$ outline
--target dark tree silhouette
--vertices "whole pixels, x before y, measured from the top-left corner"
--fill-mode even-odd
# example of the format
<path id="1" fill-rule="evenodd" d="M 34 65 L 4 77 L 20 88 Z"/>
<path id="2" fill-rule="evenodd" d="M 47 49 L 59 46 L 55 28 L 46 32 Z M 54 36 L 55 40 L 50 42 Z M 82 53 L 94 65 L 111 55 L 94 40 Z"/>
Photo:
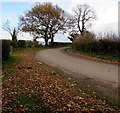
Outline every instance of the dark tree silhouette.
<path id="1" fill-rule="evenodd" d="M 93 12 L 93 8 L 92 10 L 91 7 L 89 5 L 83 4 L 85 5 L 78 5 L 77 9 L 74 10 L 75 14 L 74 19 L 74 23 L 76 24 L 81 35 L 83 35 L 87 29 L 87 26 L 91 24 L 91 20 L 92 21 L 97 18 L 96 17 L 94 10 Z"/>

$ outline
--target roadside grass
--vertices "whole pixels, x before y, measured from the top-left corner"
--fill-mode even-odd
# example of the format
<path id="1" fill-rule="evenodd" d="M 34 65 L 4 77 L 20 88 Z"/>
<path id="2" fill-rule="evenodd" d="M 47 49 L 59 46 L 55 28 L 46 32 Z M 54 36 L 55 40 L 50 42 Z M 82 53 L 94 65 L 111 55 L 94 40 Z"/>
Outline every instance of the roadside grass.
<path id="1" fill-rule="evenodd" d="M 15 63 L 21 60 L 21 59 L 15 56 L 11 56 L 13 55 L 9 56 L 8 60 L 3 62 L 2 63 L 3 74 L 4 78 L 3 79 L 14 73 L 14 69 Z"/>
<path id="2" fill-rule="evenodd" d="M 81 51 L 75 50 L 77 49 L 69 48 L 68 51 L 69 51 L 80 54 L 80 55 L 84 55 L 89 56 L 95 58 L 106 60 L 111 61 L 120 62 L 120 60 L 119 56 L 116 56 L 111 54 L 107 55 L 109 54 L 101 54 L 97 53 L 99 54 L 95 53 L 89 53 Z"/>
<path id="3" fill-rule="evenodd" d="M 32 100 L 34 99 L 31 99 L 27 97 L 26 97 L 23 95 L 16 95 L 16 101 L 18 102 L 14 103 L 15 106 L 15 103 L 18 108 L 20 107 L 18 106 L 22 106 L 20 105 L 25 106 L 27 107 L 25 108 L 29 110 L 25 112 L 29 112 L 32 111 L 33 113 L 36 112 L 34 113 L 39 112 L 45 112 L 46 110 L 45 106 L 43 106 L 34 101 Z M 40 106 L 38 107 L 32 107 L 34 106 Z M 18 103 L 19 103 L 19 104 L 18 105 Z"/>
<path id="4" fill-rule="evenodd" d="M 2 68 L 6 68 L 12 66 L 12 64 L 13 64 L 21 59 L 15 56 L 10 56 L 6 62 L 5 60 L 2 64 Z"/>

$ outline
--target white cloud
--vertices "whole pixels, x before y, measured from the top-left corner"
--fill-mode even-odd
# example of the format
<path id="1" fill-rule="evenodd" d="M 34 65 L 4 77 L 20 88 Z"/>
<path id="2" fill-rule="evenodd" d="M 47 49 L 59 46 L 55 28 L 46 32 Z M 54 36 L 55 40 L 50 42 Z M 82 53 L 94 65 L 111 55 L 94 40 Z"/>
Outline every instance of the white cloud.
<path id="1" fill-rule="evenodd" d="M 118 23 L 116 22 L 111 23 L 99 24 L 94 25 L 92 28 L 92 30 L 96 33 L 101 33 L 102 32 L 103 33 L 112 32 L 117 34 L 118 36 Z"/>
<path id="2" fill-rule="evenodd" d="M 2 29 L 1 30 L 1 35 L 0 39 L 7 39 L 11 40 L 12 39 L 10 34 L 6 31 Z"/>
<path id="3" fill-rule="evenodd" d="M 67 35 L 60 34 L 56 34 L 54 42 L 55 41 L 56 42 L 60 41 L 61 42 L 71 42 L 67 37 Z"/>
<path id="4" fill-rule="evenodd" d="M 21 32 L 23 33 L 19 33 L 17 38 L 19 39 L 17 40 L 33 40 L 33 38 L 29 35 L 31 34 L 27 33 Z M 9 33 L 3 29 L 2 28 L 1 32 L 2 30 L 0 39 L 7 39 L 12 40 L 12 38 L 10 34 L 11 33 Z"/>
<path id="5" fill-rule="evenodd" d="M 33 40 L 33 37 L 28 33 L 23 32 L 18 35 L 18 40 Z"/>

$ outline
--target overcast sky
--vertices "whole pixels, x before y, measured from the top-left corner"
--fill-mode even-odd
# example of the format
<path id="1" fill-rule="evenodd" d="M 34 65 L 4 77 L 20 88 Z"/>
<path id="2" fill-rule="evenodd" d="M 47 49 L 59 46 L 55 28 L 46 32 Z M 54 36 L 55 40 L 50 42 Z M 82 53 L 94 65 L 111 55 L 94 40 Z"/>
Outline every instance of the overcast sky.
<path id="1" fill-rule="evenodd" d="M 11 26 L 17 26 L 17 23 L 18 25 L 20 15 L 25 14 L 25 12 L 29 10 L 34 6 L 35 2 L 42 2 L 40 3 L 47 2 L 52 2 L 53 4 L 57 4 L 63 9 L 68 12 L 68 13 L 73 14 L 73 9 L 75 9 L 77 5 L 86 4 L 90 5 L 95 11 L 97 16 L 97 20 L 95 21 L 94 22 L 90 30 L 95 32 L 96 33 L 113 32 L 117 34 L 118 34 L 118 4 L 119 0 L 2 0 L 2 2 L 0 2 L 0 6 L 2 6 L 2 8 L 0 10 L 0 26 L 2 26 L 2 23 L 5 23 L 7 19 L 8 20 L 11 22 Z M 1 32 L 2 36 L 0 36 L 0 38 L 9 39 L 11 39 L 10 35 L 6 32 L 3 29 L 2 31 L 0 30 L 2 33 Z M 60 39 L 60 35 L 58 36 L 56 36 L 55 40 L 58 41 L 68 41 L 67 37 L 62 35 Z M 23 35 L 19 35 L 18 39 L 24 39 L 28 40 L 29 39 L 33 39 L 28 35 L 30 34 L 25 34 Z"/>

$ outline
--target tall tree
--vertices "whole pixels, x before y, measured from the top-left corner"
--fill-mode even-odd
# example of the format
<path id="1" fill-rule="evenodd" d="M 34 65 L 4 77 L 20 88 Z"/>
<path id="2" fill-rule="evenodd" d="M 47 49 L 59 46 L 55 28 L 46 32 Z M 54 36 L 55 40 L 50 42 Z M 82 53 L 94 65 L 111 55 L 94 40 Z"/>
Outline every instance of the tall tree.
<path id="1" fill-rule="evenodd" d="M 74 18 L 74 22 L 77 26 L 80 33 L 82 36 L 87 30 L 87 26 L 92 24 L 91 23 L 95 18 L 96 20 L 96 16 L 94 11 L 89 5 L 83 4 L 85 5 L 78 5 L 77 9 L 73 11 L 75 12 L 75 14 Z"/>
<path id="2" fill-rule="evenodd" d="M 17 42 L 17 36 L 19 32 L 19 29 L 14 27 L 11 27 L 10 25 L 10 21 L 7 20 L 6 23 L 4 23 L 2 28 L 10 34 L 12 38 L 12 41 Z"/>
<path id="3" fill-rule="evenodd" d="M 46 41 L 45 42 L 46 47 L 48 45 L 48 41 L 50 38 L 52 43 L 54 41 L 54 37 L 57 32 L 65 29 L 64 27 L 66 20 L 63 16 L 64 12 L 58 5 L 52 5 L 52 3 L 42 3 L 44 4 L 39 3 L 37 4 L 29 11 L 23 16 L 21 16 L 20 21 L 22 28 L 23 31 L 33 33 L 35 35 L 36 33 L 36 38 L 42 38 Z"/>

